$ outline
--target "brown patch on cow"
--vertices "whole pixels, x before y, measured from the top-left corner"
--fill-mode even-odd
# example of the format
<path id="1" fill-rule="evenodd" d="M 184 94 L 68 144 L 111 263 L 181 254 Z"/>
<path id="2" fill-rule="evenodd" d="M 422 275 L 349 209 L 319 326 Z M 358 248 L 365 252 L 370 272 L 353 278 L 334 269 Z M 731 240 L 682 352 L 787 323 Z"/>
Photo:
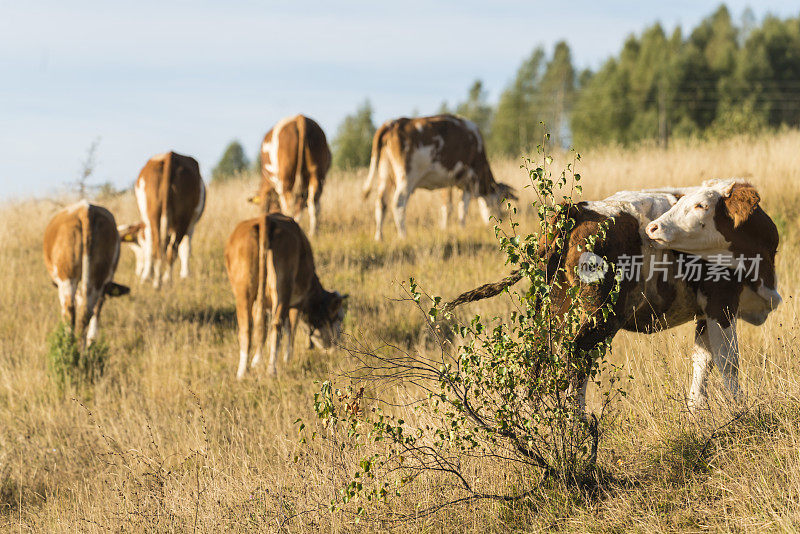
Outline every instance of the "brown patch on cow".
<path id="1" fill-rule="evenodd" d="M 706 297 L 707 301 L 704 310 L 706 316 L 711 319 L 719 323 L 722 328 L 728 328 L 732 323 L 737 314 L 741 293 L 744 287 L 742 283 L 733 279 L 729 281 L 723 280 L 712 282 L 705 281 L 700 284 L 699 293 Z"/>
<path id="2" fill-rule="evenodd" d="M 737 228 L 752 215 L 760 201 L 760 196 L 754 187 L 748 183 L 735 183 L 729 192 L 723 199 L 723 206 L 728 216 L 732 219 L 734 228 Z"/>
<path id="3" fill-rule="evenodd" d="M 779 235 L 776 225 L 758 204 L 760 197 L 751 184 L 734 184 L 729 197 L 724 197 L 715 209 L 714 222 L 717 229 L 730 244 L 729 248 L 735 257 L 744 256 L 746 269 L 751 268 L 752 258 L 761 257 L 758 267 L 759 279 L 768 287 L 772 289 L 776 288 L 775 259 L 779 242 Z"/>

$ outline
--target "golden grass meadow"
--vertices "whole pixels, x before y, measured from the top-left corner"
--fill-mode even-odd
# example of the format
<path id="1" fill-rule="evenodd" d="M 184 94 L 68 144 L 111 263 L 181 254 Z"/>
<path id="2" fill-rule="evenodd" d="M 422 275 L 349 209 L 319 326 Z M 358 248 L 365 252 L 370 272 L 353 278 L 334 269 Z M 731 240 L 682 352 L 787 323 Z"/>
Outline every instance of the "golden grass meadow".
<path id="1" fill-rule="evenodd" d="M 599 149 L 583 153 L 579 166 L 586 200 L 603 198 L 618 190 L 699 184 L 704 179 L 742 176 L 756 185 L 782 236 L 778 259 L 779 289 L 785 300 L 762 327 L 740 325 L 741 379 L 749 411 L 732 421 L 715 371 L 709 413 L 692 417 L 684 406 L 690 376 L 691 324 L 652 335 L 619 333 L 610 359 L 633 376 L 602 439 L 598 462 L 609 478 L 590 494 L 543 484 L 531 499 L 511 505 L 485 500 L 448 507 L 435 514 L 414 519 L 412 514 L 446 498 L 453 485 L 435 475 L 419 482 L 413 492 L 389 502 L 413 519 L 391 524 L 327 509 L 355 460 L 322 439 L 300 447 L 296 419 L 313 424 L 313 396 L 321 382 L 353 365 L 346 351 L 322 352 L 305 348 L 304 335 L 297 333 L 295 357 L 271 380 L 261 366 L 239 383 L 235 378 L 238 351 L 234 302 L 224 268 L 223 247 L 236 223 L 257 213 L 245 200 L 257 187 L 256 176 L 209 187 L 206 210 L 195 231 L 190 280 L 178 280 L 159 292 L 134 281 L 134 254 L 124 248 L 115 280 L 132 286 L 131 296 L 106 301 L 99 331 L 111 350 L 103 377 L 88 392 L 60 394 L 50 378 L 46 362 L 47 336 L 58 322 L 57 294 L 43 267 L 41 244 L 44 227 L 60 205 L 54 200 L 8 202 L 0 206 L 0 464 L 0 528 L 15 532 L 342 532 L 359 531 L 442 532 L 797 531 L 800 527 L 800 364 L 797 291 L 800 286 L 800 131 L 762 137 L 676 143 L 669 148 Z M 413 276 L 427 293 L 447 298 L 508 273 L 492 230 L 481 223 L 474 202 L 466 228 L 438 229 L 440 195 L 416 191 L 408 206 L 408 239 L 399 242 L 389 215 L 383 243 L 374 242 L 373 200 L 361 201 L 360 188 L 366 173 L 332 171 L 326 182 L 317 237 L 312 240 L 318 273 L 325 288 L 351 294 L 343 337 L 372 345 L 388 342 L 408 350 L 427 350 L 418 337 L 424 319 L 405 301 L 400 284 Z M 518 187 L 522 229 L 534 220 L 524 172 L 516 161 L 493 161 L 495 177 Z M 132 192 L 95 201 L 111 209 L 120 224 L 139 220 Z M 462 313 L 501 314 L 508 308 L 507 296 L 472 304 Z M 503 490 L 506 483 L 502 466 L 474 471 L 485 487 Z M 556 157 L 558 170 L 568 156 Z"/>

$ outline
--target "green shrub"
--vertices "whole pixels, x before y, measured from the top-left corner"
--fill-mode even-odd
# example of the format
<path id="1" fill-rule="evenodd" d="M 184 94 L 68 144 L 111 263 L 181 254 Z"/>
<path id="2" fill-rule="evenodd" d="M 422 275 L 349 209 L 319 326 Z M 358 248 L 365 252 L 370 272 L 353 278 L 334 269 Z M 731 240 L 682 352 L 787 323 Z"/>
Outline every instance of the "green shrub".
<path id="1" fill-rule="evenodd" d="M 453 503 L 485 498 L 508 502 L 530 497 L 542 481 L 554 481 L 574 488 L 594 479 L 600 425 L 612 400 L 621 392 L 617 376 L 606 360 L 610 339 L 591 351 L 579 350 L 575 341 L 579 331 L 597 316 L 610 314 L 619 290 L 618 278 L 609 298 L 598 307 L 585 296 L 581 285 L 561 287 L 539 256 L 541 239 L 563 244 L 575 221 L 566 216 L 575 196 L 580 194 L 580 176 L 571 164 L 557 177 L 548 169 L 552 161 L 540 145 L 541 162 L 538 166 L 527 160 L 525 166 L 538 199 L 533 205 L 541 224 L 541 231 L 518 235 L 514 208 L 509 207 L 511 219 L 507 232 L 495 225 L 496 236 L 508 262 L 527 285 L 509 289 L 513 308 L 507 317 L 488 319 L 476 315 L 467 323 L 450 328 L 460 334 L 462 342 L 455 345 L 442 338 L 435 352 L 409 353 L 389 346 L 370 351 L 360 347 L 350 351 L 360 365 L 349 377 L 354 383 L 338 390 L 329 380 L 315 396 L 314 410 L 329 438 L 354 452 L 358 461 L 337 498 L 330 505 L 335 509 L 351 501 L 359 503 L 357 512 L 364 513 L 367 503 L 385 502 L 424 476 L 448 477 L 457 491 L 431 510 Z M 443 315 L 452 323 L 454 318 L 435 296 L 430 309 L 413 278 L 407 289 L 409 298 L 423 313 L 433 331 Z M 578 382 L 582 375 L 601 389 L 601 412 L 588 416 L 580 407 Z M 470 474 L 476 471 L 507 475 L 507 495 L 488 490 Z M 607 225 L 587 241 L 587 252 L 604 239 Z M 609 385 L 601 386 L 599 377 L 602 370 Z M 307 438 L 301 421 L 301 441 Z"/>
<path id="2" fill-rule="evenodd" d="M 98 341 L 81 351 L 77 341 L 69 325 L 62 321 L 55 328 L 48 337 L 48 350 L 47 354 L 48 368 L 52 378 L 59 391 L 62 392 L 71 387 L 78 389 L 82 387 L 92 385 L 102 376 L 108 356 L 108 347 L 104 342 Z"/>

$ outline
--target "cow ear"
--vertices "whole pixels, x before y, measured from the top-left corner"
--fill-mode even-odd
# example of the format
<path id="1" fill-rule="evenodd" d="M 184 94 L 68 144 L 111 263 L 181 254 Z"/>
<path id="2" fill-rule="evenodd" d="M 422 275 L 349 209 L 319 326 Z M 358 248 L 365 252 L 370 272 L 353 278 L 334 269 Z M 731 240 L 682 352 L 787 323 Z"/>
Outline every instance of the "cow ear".
<path id="1" fill-rule="evenodd" d="M 748 183 L 736 182 L 727 190 L 723 199 L 725 208 L 729 217 L 733 220 L 733 225 L 736 229 L 749 218 L 758 206 L 760 200 L 760 196 L 754 187 Z"/>
<path id="2" fill-rule="evenodd" d="M 130 293 L 130 287 L 126 286 L 112 282 L 106 283 L 106 285 L 104 290 L 105 294 L 111 297 L 114 297 L 126 295 Z"/>
<path id="3" fill-rule="evenodd" d="M 510 201 L 514 201 L 519 200 L 515 193 L 515 189 L 507 184 L 500 182 L 498 182 L 500 196 L 506 200 Z"/>
<path id="4" fill-rule="evenodd" d="M 333 297 L 330 300 L 328 306 L 328 314 L 331 320 L 336 319 L 343 305 L 344 301 L 344 297 L 337 293 L 334 293 Z"/>

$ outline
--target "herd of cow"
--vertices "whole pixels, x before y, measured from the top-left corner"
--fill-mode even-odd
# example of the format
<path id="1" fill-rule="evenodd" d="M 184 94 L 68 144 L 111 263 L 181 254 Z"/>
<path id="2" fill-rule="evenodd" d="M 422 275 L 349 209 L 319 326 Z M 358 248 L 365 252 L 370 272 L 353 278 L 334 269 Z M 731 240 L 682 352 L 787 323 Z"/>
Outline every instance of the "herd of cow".
<path id="1" fill-rule="evenodd" d="M 610 221 L 605 237 L 594 252 L 615 264 L 632 257 L 641 258 L 640 270 L 646 271 L 658 263 L 662 277 L 622 276 L 619 297 L 611 314 L 588 318 L 575 343 L 586 352 L 620 330 L 651 332 L 696 321 L 690 408 L 705 401 L 705 385 L 711 366 L 717 365 L 732 396 L 738 395 L 738 365 L 737 318 L 760 325 L 780 302 L 775 271 L 778 231 L 760 205 L 760 197 L 751 184 L 735 179 L 709 181 L 695 187 L 618 193 L 607 199 L 570 205 L 560 214 L 575 221 L 564 239 L 542 238 L 538 252 L 549 275 L 563 278 L 556 287 L 583 285 L 596 302 L 605 302 L 617 276 L 610 270 L 589 283 L 579 276 L 588 238 Z M 237 378 L 244 377 L 252 349 L 251 367 L 259 364 L 266 337 L 270 374 L 276 375 L 276 359 L 284 335 L 283 360 L 290 360 L 299 319 L 308 326 L 311 343 L 328 349 L 339 336 L 347 296 L 325 290 L 316 275 L 311 244 L 295 220 L 306 207 L 311 237 L 315 233 L 323 188 L 332 157 L 322 128 L 312 120 L 301 115 L 281 120 L 266 134 L 261 149 L 262 186 L 251 200 L 262 207 L 262 215 L 239 223 L 225 246 L 225 261 L 236 302 L 240 352 Z M 204 208 L 206 192 L 196 159 L 171 152 L 151 157 L 136 180 L 134 191 L 142 222 L 118 226 L 111 212 L 84 200 L 57 213 L 44 230 L 44 262 L 58 290 L 62 314 L 83 347 L 94 342 L 104 297 L 127 294 L 130 288 L 112 282 L 122 243 L 130 243 L 136 255 L 136 274 L 142 282 L 151 280 L 156 288 L 170 279 L 176 253 L 181 261 L 180 277 L 187 277 L 192 234 Z M 515 200 L 512 188 L 493 179 L 480 132 L 474 123 L 451 114 L 411 119 L 401 118 L 384 123 L 374 136 L 368 177 L 363 190 L 365 199 L 377 181 L 375 239 L 382 239 L 382 224 L 387 205 L 391 205 L 399 237 L 405 237 L 405 206 L 415 188 L 444 190 L 441 225 L 447 226 L 452 188 L 461 191 L 458 220 L 463 225 L 471 197 L 477 198 L 484 221 L 499 213 L 504 200 Z M 693 257 L 716 276 L 690 280 L 682 269 Z M 577 385 L 585 395 L 586 377 L 578 377 Z M 745 279 L 730 274 L 744 269 L 751 275 Z"/>

